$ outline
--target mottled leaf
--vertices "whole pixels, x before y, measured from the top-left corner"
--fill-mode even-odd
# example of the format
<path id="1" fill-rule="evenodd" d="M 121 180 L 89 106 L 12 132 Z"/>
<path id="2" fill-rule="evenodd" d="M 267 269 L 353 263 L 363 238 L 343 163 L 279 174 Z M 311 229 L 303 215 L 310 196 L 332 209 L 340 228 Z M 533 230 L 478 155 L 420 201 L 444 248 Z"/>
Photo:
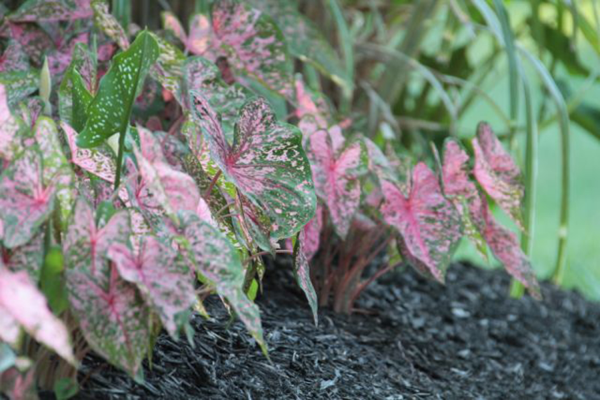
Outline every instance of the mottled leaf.
<path id="1" fill-rule="evenodd" d="M 523 228 L 521 207 L 521 203 L 524 196 L 524 188 L 520 171 L 510 155 L 506 152 L 488 124 L 484 123 L 480 123 L 477 130 L 477 136 L 472 141 L 475 154 L 475 161 L 474 174 L 478 182 L 490 196 L 517 224 L 522 230 Z"/>
<path id="2" fill-rule="evenodd" d="M 425 272 L 427 271 L 438 280 L 443 282 L 444 274 L 462 234 L 461 218 L 453 204 L 443 196 L 437 179 L 433 172 L 423 163 L 419 163 L 414 168 L 407 198 L 392 182 L 382 180 L 382 189 L 385 201 L 381 209 L 385 222 L 397 229 L 402 238 L 401 245 L 404 255 L 415 267 Z"/>
<path id="3" fill-rule="evenodd" d="M 123 369 L 136 378 L 141 374 L 141 361 L 147 354 L 150 335 L 149 326 L 149 311 L 134 286 L 120 278 L 116 268 L 111 266 L 107 257 L 108 249 L 114 244 L 127 244 L 130 231 L 129 215 L 125 210 L 117 212 L 102 229 L 97 229 L 92 209 L 86 201 L 80 198 L 75 205 L 72 221 L 63 244 L 66 269 L 67 289 L 72 312 L 78 320 L 82 333 L 93 350 L 107 359 L 110 363 Z"/>
<path id="4" fill-rule="evenodd" d="M 242 109 L 235 129 L 233 146 L 228 143 L 220 126 L 217 115 L 203 96 L 198 93 L 192 93 L 191 102 L 194 106 L 194 119 L 202 131 L 210 149 L 212 157 L 229 181 L 235 184 L 238 190 L 264 212 L 272 221 L 272 237 L 276 239 L 290 237 L 299 231 L 314 215 L 316 202 L 309 164 L 301 144 L 301 135 L 297 128 L 277 121 L 265 100 L 257 99 L 246 104 Z"/>
<path id="5" fill-rule="evenodd" d="M 36 91 L 38 90 L 39 82 L 39 74 L 35 71 L 30 70 L 26 71 L 14 71 L 0 73 L 0 85 L 4 85 L 8 106 L 12 109 L 20 102 Z"/>
<path id="6" fill-rule="evenodd" d="M 26 71 L 30 68 L 29 61 L 27 54 L 23 50 L 21 44 L 16 41 L 11 39 L 0 57 L 0 72 L 19 71 Z"/>
<path id="7" fill-rule="evenodd" d="M 188 258 L 198 273 L 215 285 L 218 294 L 226 298 L 242 321 L 264 351 L 266 353 L 266 345 L 264 341 L 260 319 L 260 313 L 258 307 L 249 300 L 243 290 L 244 280 L 244 269 L 241 263 L 237 252 L 227 238 L 218 230 L 206 223 L 201 221 L 196 215 L 189 213 L 182 215 L 183 234 L 189 245 L 189 253 Z"/>
<path id="8" fill-rule="evenodd" d="M 0 158 L 2 158 L 9 161 L 14 158 L 21 149 L 21 144 L 18 137 L 19 125 L 17 119 L 13 117 L 9 109 L 7 98 L 6 87 L 0 83 Z"/>
<path id="9" fill-rule="evenodd" d="M 25 272 L 18 272 L 14 273 L 0 267 L 0 322 L 3 318 L 1 314 L 9 315 L 30 335 L 37 341 L 49 347 L 72 365 L 77 365 L 71 346 L 68 331 L 63 322 L 53 315 L 49 309 L 45 297 L 38 290 L 36 286 Z M 8 336 L 12 336 L 12 332 Z"/>
<path id="10" fill-rule="evenodd" d="M 316 254 L 319 249 L 320 243 L 320 236 L 323 223 L 323 206 L 318 203 L 315 216 L 306 224 L 300 233 L 299 240 L 302 241 L 302 249 L 308 262 L 316 255 Z"/>
<path id="11" fill-rule="evenodd" d="M 315 325 L 318 325 L 318 300 L 317 295 L 311 281 L 309 261 L 302 234 L 301 233 L 296 242 L 294 250 L 294 274 L 298 284 L 303 291 L 307 299 L 313 314 Z"/>
<path id="12" fill-rule="evenodd" d="M 44 231 L 41 230 L 36 233 L 34 237 L 26 243 L 12 249 L 1 249 L 3 261 L 7 268 L 13 272 L 24 271 L 28 274 L 32 282 L 38 283 L 40 279 L 40 275 L 44 256 Z"/>
<path id="13" fill-rule="evenodd" d="M 72 162 L 83 170 L 103 179 L 108 182 L 114 182 L 116 171 L 116 163 L 114 160 L 98 149 L 83 149 L 77 146 L 77 133 L 68 124 L 63 122 L 61 126 L 67 136 L 67 141 L 71 151 Z"/>
<path id="14" fill-rule="evenodd" d="M 53 212 L 55 188 L 51 185 L 47 186 L 42 183 L 42 159 L 38 151 L 34 148 L 29 148 L 18 158 L 14 161 L 10 167 L 3 172 L 0 184 L 0 217 L 3 221 L 4 229 L 4 245 L 8 248 L 18 247 L 26 243 L 33 237 L 40 226 Z"/>
<path id="15" fill-rule="evenodd" d="M 159 53 L 158 46 L 152 35 L 145 31 L 138 35 L 134 43 L 126 50 L 114 57 L 113 61 L 109 70 L 100 82 L 98 93 L 88 108 L 89 116 L 84 129 L 77 138 L 77 145 L 84 148 L 95 147 L 111 136 L 116 133 L 124 134 L 128 127 L 132 109 L 135 99 L 141 92 L 145 78 L 150 68 L 157 58 Z"/>
<path id="16" fill-rule="evenodd" d="M 186 57 L 179 49 L 160 37 L 153 35 L 159 50 L 159 55 L 155 66 L 150 71 L 152 77 L 161 83 L 162 87 L 175 95 L 179 102 L 182 103 L 182 94 L 181 83 L 183 75 L 183 68 Z"/>
<path id="17" fill-rule="evenodd" d="M 345 238 L 355 215 L 359 207 L 361 190 L 359 177 L 367 172 L 367 152 L 363 143 L 359 141 L 350 145 L 340 153 L 336 152 L 329 132 L 325 130 L 320 130 L 310 136 L 310 150 L 309 155 L 311 159 L 313 178 L 317 195 L 324 200 L 328 207 L 334 228 L 340 237 Z"/>
<path id="18" fill-rule="evenodd" d="M 75 194 L 72 185 L 75 179 L 73 172 L 62 150 L 58 129 L 53 120 L 48 117 L 42 117 L 37 120 L 34 130 L 36 140 L 43 155 L 43 183 L 46 185 L 54 185 L 56 189 L 56 196 L 60 210 L 60 217 L 61 225 L 65 225 L 69 217 L 75 198 Z"/>
<path id="19" fill-rule="evenodd" d="M 142 237 L 139 250 L 134 254 L 126 245 L 115 243 L 108 249 L 108 256 L 115 264 L 122 278 L 136 285 L 141 292 L 145 300 L 159 316 L 164 326 L 171 336 L 176 337 L 182 322 L 186 322 L 183 318 L 191 308 L 196 300 L 195 291 L 189 271 L 177 259 L 177 253 L 172 249 L 152 236 Z"/>
<path id="20" fill-rule="evenodd" d="M 9 19 L 14 22 L 47 22 L 70 21 L 77 19 L 88 18 L 92 17 L 92 11 L 89 4 L 89 0 L 83 1 L 78 1 L 75 8 L 71 8 L 65 1 L 57 0 L 28 0 L 20 6 L 18 10 L 8 16 Z"/>
<path id="21" fill-rule="evenodd" d="M 127 49 L 129 46 L 129 41 L 127 35 L 123 29 L 123 28 L 116 19 L 109 11 L 108 4 L 105 0 L 92 0 L 91 6 L 93 10 L 94 20 L 94 24 L 105 34 L 111 39 L 116 42 L 121 49 Z"/>

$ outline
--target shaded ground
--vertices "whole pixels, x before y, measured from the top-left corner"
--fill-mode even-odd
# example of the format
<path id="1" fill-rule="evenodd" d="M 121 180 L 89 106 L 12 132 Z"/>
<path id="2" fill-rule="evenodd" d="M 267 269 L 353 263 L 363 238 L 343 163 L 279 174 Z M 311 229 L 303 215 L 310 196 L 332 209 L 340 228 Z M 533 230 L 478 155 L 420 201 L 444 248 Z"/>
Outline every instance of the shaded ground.
<path id="1" fill-rule="evenodd" d="M 228 328 L 226 311 L 216 298 L 208 301 L 208 310 L 215 319 L 207 321 L 197 317 L 193 322 L 196 332 L 194 349 L 184 341 L 174 342 L 163 334 L 157 344 L 152 371 L 146 368 L 146 384 L 136 384 L 124 374 L 90 356 L 83 365 L 82 378 L 89 375 L 78 398 L 91 399 L 359 399 L 600 399 L 600 305 L 586 302 L 579 294 L 561 292 L 548 285 L 543 285 L 544 302 L 540 302 L 527 298 L 516 300 L 507 298 L 508 278 L 505 273 L 484 271 L 469 266 L 455 265 L 450 269 L 445 287 L 422 278 L 410 270 L 384 277 L 364 294 L 358 306 L 370 312 L 346 317 L 321 309 L 319 326 L 315 328 L 306 302 L 294 284 L 288 267 L 268 270 L 264 296 L 259 300 L 266 337 L 270 348 L 271 363 L 266 359 L 238 321 Z"/>

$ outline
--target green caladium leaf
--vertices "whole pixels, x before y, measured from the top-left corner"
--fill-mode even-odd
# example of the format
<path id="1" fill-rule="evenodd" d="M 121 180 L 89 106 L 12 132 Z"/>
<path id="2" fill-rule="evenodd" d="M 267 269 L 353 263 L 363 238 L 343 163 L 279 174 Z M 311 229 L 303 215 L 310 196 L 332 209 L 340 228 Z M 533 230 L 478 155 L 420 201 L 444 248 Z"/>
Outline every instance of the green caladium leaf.
<path id="1" fill-rule="evenodd" d="M 32 70 L 26 71 L 13 71 L 0 73 L 0 84 L 6 88 L 7 100 L 8 106 L 12 109 L 20 102 L 37 90 L 39 85 L 39 72 Z"/>
<path id="2" fill-rule="evenodd" d="M 155 67 L 150 71 L 153 78 L 160 82 L 163 88 L 171 92 L 180 103 L 183 105 L 181 83 L 183 75 L 183 68 L 186 58 L 184 54 L 176 47 L 162 38 L 152 35 L 158 44 L 159 54 Z"/>
<path id="3" fill-rule="evenodd" d="M 235 128 L 233 146 L 227 142 L 216 114 L 205 97 L 198 93 L 192 93 L 190 101 L 193 105 L 193 118 L 202 131 L 210 149 L 212 158 L 230 182 L 234 184 L 240 192 L 265 213 L 271 220 L 271 238 L 276 239 L 291 237 L 301 229 L 314 215 L 316 207 L 316 198 L 312 181 L 310 165 L 301 144 L 301 133 L 296 127 L 277 121 L 269 105 L 263 99 L 257 99 L 248 103 L 242 108 Z"/>
<path id="4" fill-rule="evenodd" d="M 183 235 L 187 240 L 187 251 L 185 255 L 195 270 L 214 285 L 218 294 L 226 298 L 242 321 L 266 354 L 267 351 L 263 336 L 259 310 L 257 306 L 250 301 L 244 292 L 244 269 L 241 263 L 237 252 L 227 238 L 218 230 L 207 223 L 202 221 L 192 213 L 180 213 L 180 217 Z"/>
<path id="5" fill-rule="evenodd" d="M 98 93 L 88 108 L 89 116 L 84 129 L 77 138 L 77 146 L 84 148 L 95 147 L 111 136 L 116 133 L 124 134 L 128 127 L 132 109 L 135 99 L 141 92 L 145 78 L 150 68 L 158 57 L 159 53 L 158 45 L 150 33 L 144 31 L 139 34 L 133 44 L 125 51 L 114 57 L 111 67 L 100 83 Z"/>
<path id="6" fill-rule="evenodd" d="M 56 196 L 60 210 L 60 215 L 63 228 L 65 228 L 75 199 L 75 195 L 72 184 L 76 179 L 69 163 L 62 150 L 58 129 L 54 121 L 48 117 L 41 117 L 37 120 L 34 130 L 36 140 L 43 155 L 43 181 L 45 185 L 49 185 L 53 183 L 56 189 Z"/>
<path id="7" fill-rule="evenodd" d="M 66 283 L 71 310 L 79 322 L 82 333 L 93 350 L 104 357 L 112 364 L 125 370 L 133 377 L 141 378 L 141 362 L 147 354 L 150 337 L 149 312 L 135 286 L 119 277 L 117 268 L 108 262 L 107 254 L 110 247 L 115 244 L 128 245 L 130 233 L 130 221 L 128 211 L 124 210 L 117 212 L 102 228 L 96 227 L 93 210 L 84 198 L 80 198 L 76 203 L 70 226 L 63 244 L 66 267 Z"/>

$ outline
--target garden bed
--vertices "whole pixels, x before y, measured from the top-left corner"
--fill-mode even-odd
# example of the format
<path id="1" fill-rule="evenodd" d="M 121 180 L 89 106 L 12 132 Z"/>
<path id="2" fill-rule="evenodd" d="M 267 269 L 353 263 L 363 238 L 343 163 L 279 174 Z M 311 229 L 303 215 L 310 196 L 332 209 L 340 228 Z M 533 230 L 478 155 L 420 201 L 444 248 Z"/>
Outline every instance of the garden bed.
<path id="1" fill-rule="evenodd" d="M 600 399 L 600 305 L 587 302 L 577 293 L 561 291 L 547 284 L 542 284 L 543 301 L 539 302 L 527 297 L 517 300 L 506 297 L 510 278 L 502 271 L 484 271 L 458 263 L 449 270 L 446 287 L 421 277 L 410 269 L 398 274 L 389 274 L 370 287 L 358 302 L 361 311 L 351 316 L 337 315 L 327 310 L 319 310 L 320 324 L 315 328 L 306 300 L 294 284 L 289 268 L 280 265 L 268 271 L 264 289 L 268 294 L 258 300 L 270 353 L 271 363 L 264 357 L 240 321 L 229 326 L 226 311 L 217 298 L 210 298 L 206 305 L 213 319 L 207 321 L 198 316 L 193 319 L 195 348 L 190 347 L 186 341 L 175 342 L 166 335 L 161 336 L 156 346 L 152 369 L 145 363 L 145 385 L 136 384 L 122 372 L 109 366 L 99 358 L 87 357 L 79 378 L 84 381 L 78 399 L 162 398 L 175 399 L 209 398 L 214 399 L 510 399 Z"/>

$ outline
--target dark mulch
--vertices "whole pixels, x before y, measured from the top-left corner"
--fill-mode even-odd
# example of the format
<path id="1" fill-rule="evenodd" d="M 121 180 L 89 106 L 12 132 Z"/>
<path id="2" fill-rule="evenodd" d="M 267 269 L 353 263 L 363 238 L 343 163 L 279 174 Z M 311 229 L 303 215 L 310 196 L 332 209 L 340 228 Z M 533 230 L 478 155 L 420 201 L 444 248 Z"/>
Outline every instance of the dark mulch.
<path id="1" fill-rule="evenodd" d="M 281 266 L 267 273 L 264 296 L 259 300 L 266 337 L 270 348 L 271 363 L 265 358 L 239 322 L 229 326 L 226 312 L 217 299 L 209 299 L 208 308 L 214 319 L 194 318 L 193 325 L 197 331 L 194 349 L 184 341 L 174 342 L 165 335 L 161 336 L 156 348 L 153 369 L 146 369 L 146 384 L 136 384 L 121 372 L 105 366 L 99 358 L 89 357 L 84 363 L 82 377 L 101 368 L 90 376 L 79 395 L 79 399 L 205 399 L 580 399 L 585 400 L 600 399 L 600 305 L 587 302 L 577 293 L 562 292 L 549 285 L 543 284 L 543 303 L 527 297 L 517 301 L 507 297 L 508 277 L 501 271 L 485 271 L 465 265 L 455 265 L 449 272 L 445 287 L 422 278 L 410 270 L 386 276 L 367 291 L 359 303 L 360 308 L 373 313 L 342 316 L 323 309 L 320 313 L 320 325 L 315 327 L 308 307 L 302 295 L 294 285 L 288 268 Z"/>

